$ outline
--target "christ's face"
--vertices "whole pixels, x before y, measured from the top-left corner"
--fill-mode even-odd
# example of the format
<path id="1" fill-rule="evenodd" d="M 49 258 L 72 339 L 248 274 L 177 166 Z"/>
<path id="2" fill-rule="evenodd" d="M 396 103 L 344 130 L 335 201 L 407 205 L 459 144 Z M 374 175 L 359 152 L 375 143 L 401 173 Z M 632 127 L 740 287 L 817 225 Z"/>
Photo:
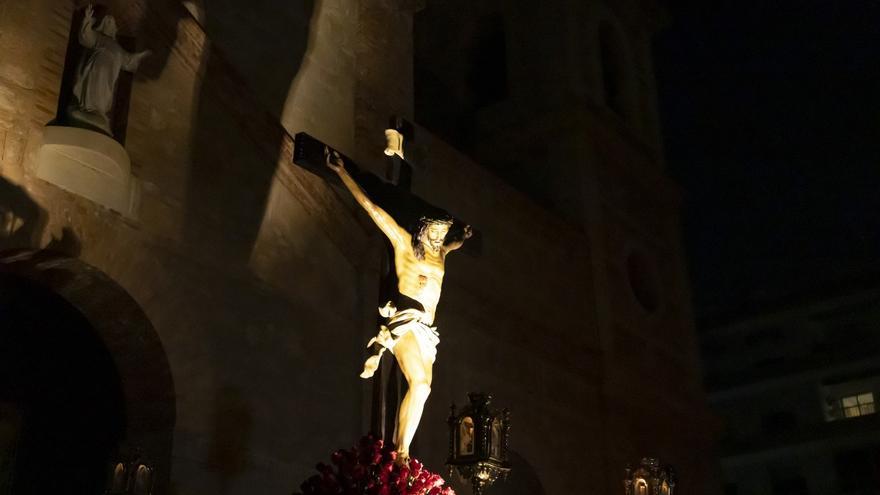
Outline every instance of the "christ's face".
<path id="1" fill-rule="evenodd" d="M 435 254 L 439 254 L 444 242 L 446 236 L 449 230 L 449 226 L 442 223 L 430 223 L 422 236 L 421 241 L 425 248 Z"/>

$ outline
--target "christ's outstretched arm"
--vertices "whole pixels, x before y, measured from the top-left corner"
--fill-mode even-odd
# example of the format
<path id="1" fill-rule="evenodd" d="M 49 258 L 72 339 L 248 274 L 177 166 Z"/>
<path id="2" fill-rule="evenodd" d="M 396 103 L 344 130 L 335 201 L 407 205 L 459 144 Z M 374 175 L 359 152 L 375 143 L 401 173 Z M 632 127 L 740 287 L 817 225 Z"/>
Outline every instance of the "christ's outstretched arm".
<path id="1" fill-rule="evenodd" d="M 402 228 L 397 223 L 389 214 L 372 202 L 363 190 L 345 169 L 342 159 L 338 153 L 325 147 L 325 155 L 327 166 L 338 174 L 343 183 L 357 201 L 369 215 L 374 222 L 387 237 L 395 248 L 407 245 L 408 240 L 408 233 Z"/>

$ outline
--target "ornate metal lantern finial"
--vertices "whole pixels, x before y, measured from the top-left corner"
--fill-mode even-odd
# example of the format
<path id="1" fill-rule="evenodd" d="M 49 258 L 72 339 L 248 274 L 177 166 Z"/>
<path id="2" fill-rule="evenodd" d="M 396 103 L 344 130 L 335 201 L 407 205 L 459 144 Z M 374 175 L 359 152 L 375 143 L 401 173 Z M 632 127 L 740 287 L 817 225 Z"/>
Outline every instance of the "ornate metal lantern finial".
<path id="1" fill-rule="evenodd" d="M 490 408 L 491 395 L 480 393 L 468 393 L 469 403 L 456 415 L 456 406 L 452 404 L 448 423 L 450 430 L 449 455 L 446 464 L 451 474 L 456 471 L 465 480 L 472 484 L 474 495 L 481 495 L 484 489 L 498 479 L 505 479 L 510 471 L 508 460 L 510 417 L 509 409 L 495 410 Z"/>
<path id="2" fill-rule="evenodd" d="M 657 458 L 642 458 L 639 467 L 634 469 L 630 466 L 625 467 L 625 476 L 624 481 L 625 495 L 674 495 L 676 480 L 675 470 L 670 466 L 661 464 Z"/>

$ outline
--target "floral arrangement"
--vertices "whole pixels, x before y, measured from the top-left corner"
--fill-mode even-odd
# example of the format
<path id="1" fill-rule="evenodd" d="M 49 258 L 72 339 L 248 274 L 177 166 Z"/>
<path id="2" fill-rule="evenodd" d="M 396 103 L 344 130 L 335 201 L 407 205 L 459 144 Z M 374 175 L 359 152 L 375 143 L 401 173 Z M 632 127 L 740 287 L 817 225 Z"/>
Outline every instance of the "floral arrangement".
<path id="1" fill-rule="evenodd" d="M 403 463 L 397 463 L 397 452 L 372 435 L 362 438 L 356 446 L 349 450 L 338 450 L 331 455 L 331 466 L 320 462 L 316 467 L 320 474 L 312 476 L 301 485 L 301 495 L 456 495 L 452 488 L 442 486 L 446 483 L 441 476 L 425 469 L 422 463 L 415 459 L 411 459 Z"/>

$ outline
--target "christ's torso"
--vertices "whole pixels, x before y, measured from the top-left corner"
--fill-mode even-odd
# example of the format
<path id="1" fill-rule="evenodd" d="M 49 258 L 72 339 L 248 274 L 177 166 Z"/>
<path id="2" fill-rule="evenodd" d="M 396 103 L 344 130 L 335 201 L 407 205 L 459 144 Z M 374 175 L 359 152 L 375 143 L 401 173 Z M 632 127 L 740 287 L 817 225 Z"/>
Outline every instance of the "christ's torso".
<path id="1" fill-rule="evenodd" d="M 398 279 L 398 289 L 400 293 L 417 301 L 423 305 L 426 313 L 423 322 L 428 325 L 433 324 L 436 308 L 439 300 L 444 272 L 444 262 L 445 254 L 442 250 L 439 254 L 426 251 L 424 259 L 418 260 L 410 247 L 405 248 L 395 250 L 395 266 Z"/>

